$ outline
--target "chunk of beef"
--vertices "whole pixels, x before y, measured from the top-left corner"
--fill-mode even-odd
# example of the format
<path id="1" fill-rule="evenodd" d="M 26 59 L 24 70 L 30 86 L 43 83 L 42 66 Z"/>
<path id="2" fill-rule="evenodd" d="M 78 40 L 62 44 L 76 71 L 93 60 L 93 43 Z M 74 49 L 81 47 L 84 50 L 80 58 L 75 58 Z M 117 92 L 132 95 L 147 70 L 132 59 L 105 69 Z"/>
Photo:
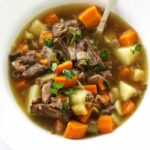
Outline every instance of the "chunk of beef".
<path id="1" fill-rule="evenodd" d="M 86 76 L 87 75 L 83 72 L 79 73 L 77 76 L 78 80 L 83 81 L 85 80 Z"/>
<path id="2" fill-rule="evenodd" d="M 33 65 L 23 72 L 22 75 L 23 78 L 32 78 L 37 76 L 40 75 L 48 70 L 48 67 L 40 64 L 38 63 L 37 63 Z"/>
<path id="3" fill-rule="evenodd" d="M 31 114 L 42 117 L 48 117 L 54 119 L 60 119 L 66 122 L 68 122 L 70 117 L 70 114 L 68 113 L 66 113 L 58 109 L 50 107 L 48 104 L 35 104 L 37 105 L 32 105 L 30 108 Z"/>
<path id="4" fill-rule="evenodd" d="M 22 72 L 26 70 L 28 66 L 29 65 L 25 65 L 21 64 L 21 61 L 19 60 L 15 60 L 17 61 L 14 61 L 10 64 L 12 64 L 12 68 L 15 70 L 17 71 L 15 72 Z"/>
<path id="5" fill-rule="evenodd" d="M 42 102 L 44 103 L 48 103 L 50 99 L 51 93 L 50 95 L 50 90 L 52 86 L 52 81 L 50 81 L 46 83 L 42 86 Z"/>
<path id="6" fill-rule="evenodd" d="M 102 115 L 111 115 L 114 111 L 114 106 L 112 105 L 111 105 L 107 106 L 107 107 L 102 109 L 101 112 Z"/>
<path id="7" fill-rule="evenodd" d="M 67 50 L 68 54 L 68 57 L 69 59 L 74 61 L 75 59 L 76 61 L 76 51 L 75 47 L 70 47 L 72 46 L 68 47 L 68 52 Z"/>
<path id="8" fill-rule="evenodd" d="M 85 100 L 88 102 L 92 102 L 94 99 L 94 98 L 93 94 L 89 92 L 86 96 Z"/>
<path id="9" fill-rule="evenodd" d="M 87 45 L 85 41 L 86 40 L 80 40 L 77 44 L 77 51 L 85 51 L 86 53 L 87 49 Z"/>
<path id="10" fill-rule="evenodd" d="M 86 41 L 85 39 L 87 46 L 87 52 L 89 53 L 90 57 L 90 65 L 94 66 L 99 64 L 104 68 L 105 68 L 104 64 L 101 58 L 100 57 L 93 48 L 92 43 L 91 45 L 90 39 L 86 38 Z"/>
<path id="11" fill-rule="evenodd" d="M 93 76 L 92 76 L 87 79 L 87 82 L 90 84 L 97 84 L 99 80 L 103 79 L 103 77 L 101 75 L 97 74 Z"/>
<path id="12" fill-rule="evenodd" d="M 12 70 L 12 77 L 15 79 L 20 79 L 22 76 L 22 72 L 19 72 L 15 70 Z"/>
<path id="13" fill-rule="evenodd" d="M 21 55 L 23 56 L 17 58 L 18 61 L 19 59 L 20 63 L 24 64 L 28 64 L 31 65 L 37 62 L 38 60 L 37 55 L 36 57 L 36 52 L 34 51 L 30 51 L 32 50 L 28 51 L 25 55 Z"/>
<path id="14" fill-rule="evenodd" d="M 51 103 L 48 105 L 54 108 L 57 108 L 62 109 L 62 105 L 63 106 L 61 98 L 57 97 L 52 97 L 51 99 Z"/>
<path id="15" fill-rule="evenodd" d="M 78 20 L 72 19 L 74 20 L 63 21 L 65 20 L 61 19 L 60 22 L 57 23 L 53 25 L 52 32 L 54 37 L 57 38 L 62 36 L 68 32 L 69 31 L 73 31 L 71 30 L 75 31 L 78 31 L 79 29 L 79 25 L 77 21 Z"/>
<path id="16" fill-rule="evenodd" d="M 11 61 L 12 61 L 19 57 L 23 55 L 23 52 L 21 51 L 14 51 L 10 53 L 10 57 L 9 55 Z"/>
<path id="17" fill-rule="evenodd" d="M 107 78 L 107 79 L 112 77 L 112 74 L 110 70 L 105 70 L 107 71 L 102 71 L 101 74 L 103 77 L 103 78 Z"/>

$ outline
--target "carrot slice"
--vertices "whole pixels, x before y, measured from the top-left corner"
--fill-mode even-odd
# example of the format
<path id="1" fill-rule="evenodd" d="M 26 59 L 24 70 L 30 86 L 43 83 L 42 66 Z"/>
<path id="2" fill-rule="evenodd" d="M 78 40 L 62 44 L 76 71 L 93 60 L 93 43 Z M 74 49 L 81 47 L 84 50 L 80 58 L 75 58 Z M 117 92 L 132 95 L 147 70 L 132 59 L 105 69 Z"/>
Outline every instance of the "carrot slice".
<path id="1" fill-rule="evenodd" d="M 126 101 L 128 102 L 123 103 L 122 109 L 124 114 L 127 116 L 130 115 L 135 111 L 136 107 L 134 103 L 130 100 Z"/>
<path id="2" fill-rule="evenodd" d="M 97 10 L 96 6 L 91 6 L 93 7 L 90 7 L 83 12 L 79 15 L 79 20 L 84 24 L 87 29 L 89 29 L 97 26 L 99 23 L 101 19 L 101 15 L 99 11 Z"/>
<path id="3" fill-rule="evenodd" d="M 47 59 L 41 59 L 39 60 L 41 64 L 46 65 L 47 65 L 49 64 L 49 60 Z"/>
<path id="4" fill-rule="evenodd" d="M 105 133 L 109 133 L 113 131 L 115 127 L 115 124 L 113 119 L 112 116 L 106 115 L 102 116 L 100 116 L 98 120 L 98 127 L 100 131 L 100 132 Z"/>
<path id="5" fill-rule="evenodd" d="M 128 67 L 126 66 L 122 66 L 124 67 L 119 68 L 119 72 L 118 73 L 119 79 L 123 80 L 128 79 L 129 79 L 132 73 L 132 70 Z"/>
<path id="6" fill-rule="evenodd" d="M 16 50 L 20 51 L 25 52 L 29 50 L 29 48 L 28 44 L 27 44 L 23 42 L 22 42 L 17 46 Z"/>
<path id="7" fill-rule="evenodd" d="M 56 70 L 55 71 L 56 74 L 59 75 L 61 74 L 64 69 L 72 69 L 73 68 L 73 64 L 72 61 L 67 61 L 63 63 L 58 65 Z"/>
<path id="8" fill-rule="evenodd" d="M 93 111 L 94 110 L 90 108 L 86 111 L 88 111 L 87 115 L 84 115 L 78 116 L 78 120 L 82 122 L 83 123 L 87 123 L 91 116 Z"/>
<path id="9" fill-rule="evenodd" d="M 45 24 L 52 25 L 58 22 L 59 20 L 58 16 L 54 13 L 51 13 L 47 15 L 43 18 L 43 21 Z"/>
<path id="10" fill-rule="evenodd" d="M 66 78 L 63 76 L 57 76 L 59 77 L 55 77 L 55 82 L 58 83 L 63 83 L 64 84 L 64 88 L 69 88 L 75 86 L 77 83 L 77 76 L 74 76 L 73 79 L 69 80 L 71 79 Z"/>
<path id="11" fill-rule="evenodd" d="M 99 90 L 104 91 L 106 90 L 106 87 L 104 85 L 104 81 L 103 80 L 99 80 L 98 83 Z"/>
<path id="12" fill-rule="evenodd" d="M 39 42 L 39 43 L 42 47 L 44 45 L 44 41 L 48 39 L 52 39 L 52 33 L 50 31 L 46 30 L 43 29 L 43 30 L 40 35 Z"/>
<path id="13" fill-rule="evenodd" d="M 125 31 L 121 36 L 120 35 L 119 41 L 122 47 L 123 46 L 130 46 L 134 44 L 138 41 L 138 37 L 136 32 L 135 31 L 130 29 L 130 30 Z"/>
<path id="14" fill-rule="evenodd" d="M 73 121 L 69 121 L 67 125 L 67 127 L 64 134 L 64 137 L 71 139 L 80 139 L 84 137 L 87 131 L 88 126 L 79 122 L 75 121 L 71 120 Z"/>
<path id="15" fill-rule="evenodd" d="M 84 88 L 89 91 L 93 93 L 93 94 L 97 94 L 97 86 L 95 85 L 85 85 Z"/>
<path id="16" fill-rule="evenodd" d="M 15 87 L 19 89 L 26 88 L 29 86 L 29 81 L 25 79 L 21 79 L 19 80 L 15 83 Z"/>

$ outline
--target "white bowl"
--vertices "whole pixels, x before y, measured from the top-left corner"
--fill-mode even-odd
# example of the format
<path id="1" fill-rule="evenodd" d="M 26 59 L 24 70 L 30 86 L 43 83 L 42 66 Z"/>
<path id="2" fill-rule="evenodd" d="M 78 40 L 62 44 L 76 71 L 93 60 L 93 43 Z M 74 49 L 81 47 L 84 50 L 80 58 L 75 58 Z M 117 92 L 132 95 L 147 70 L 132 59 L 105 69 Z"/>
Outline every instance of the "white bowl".
<path id="1" fill-rule="evenodd" d="M 89 2 L 104 6 L 106 4 L 107 0 L 42 0 L 34 1 L 36 0 L 0 0 L 0 51 L 1 49 L 0 56 L 0 136 L 4 141 L 10 147 L 14 150 L 30 150 L 28 149 L 37 150 L 46 150 L 54 148 L 57 149 L 70 149 L 75 150 L 83 148 L 88 149 L 94 148 L 109 150 L 109 149 L 124 150 L 129 150 L 134 149 L 139 150 L 143 149 L 147 150 L 150 149 L 150 145 L 149 141 L 150 135 L 150 116 L 149 118 L 150 110 L 150 99 L 149 101 L 150 93 L 149 87 L 142 103 L 138 109 L 132 117 L 125 123 L 119 128 L 111 134 L 104 135 L 77 141 L 65 139 L 61 137 L 53 135 L 44 130 L 33 123 L 27 118 L 16 103 L 11 91 L 8 80 L 8 55 L 10 51 L 10 48 L 18 34 L 19 34 L 21 30 L 33 17 L 50 8 L 56 6 L 63 4 L 74 3 L 87 3 Z M 149 44 L 150 29 L 149 25 L 150 21 L 149 15 L 150 11 L 149 7 L 150 1 L 146 0 L 116 0 L 113 10 L 115 12 L 124 18 L 131 25 L 136 29 L 140 36 L 142 40 L 147 51 L 147 56 L 149 56 L 150 42 Z"/>

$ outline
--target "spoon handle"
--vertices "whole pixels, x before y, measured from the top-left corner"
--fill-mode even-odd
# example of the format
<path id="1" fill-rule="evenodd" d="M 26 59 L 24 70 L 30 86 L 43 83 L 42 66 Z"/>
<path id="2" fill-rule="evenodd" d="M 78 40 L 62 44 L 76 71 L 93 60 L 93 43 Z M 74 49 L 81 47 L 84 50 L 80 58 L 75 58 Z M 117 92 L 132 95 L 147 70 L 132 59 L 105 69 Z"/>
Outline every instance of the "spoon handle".
<path id="1" fill-rule="evenodd" d="M 107 5 L 106 6 L 102 17 L 100 23 L 97 28 L 97 29 L 100 35 L 101 34 L 102 36 L 103 31 L 104 31 L 107 20 L 111 10 L 112 5 L 114 0 L 109 0 Z"/>

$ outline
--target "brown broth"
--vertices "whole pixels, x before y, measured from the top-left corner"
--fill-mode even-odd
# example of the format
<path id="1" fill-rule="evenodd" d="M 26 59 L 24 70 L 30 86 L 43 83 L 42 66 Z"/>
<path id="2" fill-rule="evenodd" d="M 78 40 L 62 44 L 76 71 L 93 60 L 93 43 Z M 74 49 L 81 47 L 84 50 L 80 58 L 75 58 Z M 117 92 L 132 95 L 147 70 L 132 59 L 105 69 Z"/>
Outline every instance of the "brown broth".
<path id="1" fill-rule="evenodd" d="M 32 116 L 27 112 L 27 105 L 28 95 L 29 89 L 24 89 L 20 90 L 16 89 L 14 85 L 15 85 L 16 81 L 11 77 L 11 70 L 9 73 L 10 84 L 12 91 L 13 94 L 19 106 L 28 117 L 34 122 L 41 127 L 49 131 L 53 131 L 53 127 L 54 121 L 48 118 L 43 118 Z M 36 18 L 41 19 L 49 12 L 55 12 L 59 17 L 60 18 L 64 18 L 65 20 L 69 19 L 73 19 L 73 17 L 78 15 L 82 11 L 89 6 L 89 4 L 87 5 L 66 5 L 58 7 L 51 9 L 36 17 L 33 20 Z M 111 14 L 108 20 L 108 22 L 105 31 L 105 32 L 108 30 L 114 30 L 117 35 L 119 38 L 120 33 L 130 28 L 131 28 L 127 23 L 118 16 L 112 13 Z M 145 71 L 147 76 L 145 81 L 147 81 L 148 74 L 147 59 L 145 50 L 143 50 L 141 56 L 138 61 L 141 66 L 141 68 Z M 117 81 L 118 81 L 117 74 L 117 67 L 118 66 L 114 67 L 112 71 L 113 75 L 113 79 L 114 79 L 111 83 L 112 86 L 116 85 Z M 24 33 L 28 28 L 32 21 L 23 29 L 16 41 L 14 45 L 15 45 L 20 41 L 22 41 Z M 99 50 L 107 49 L 108 48 L 106 44 L 101 43 L 99 46 Z M 135 101 L 137 106 L 141 101 L 143 98 L 143 96 L 137 98 L 136 99 Z M 100 38 L 98 36 L 94 36 L 94 39 L 97 40 Z M 123 117 L 122 120 L 123 121 L 127 119 L 129 117 Z M 133 84 L 131 80 L 126 81 L 130 84 Z M 114 60 L 116 59 L 113 55 L 111 59 Z M 12 51 L 14 48 L 13 46 Z M 121 65 L 120 62 L 119 65 Z M 32 80 L 31 83 L 32 85 Z"/>

